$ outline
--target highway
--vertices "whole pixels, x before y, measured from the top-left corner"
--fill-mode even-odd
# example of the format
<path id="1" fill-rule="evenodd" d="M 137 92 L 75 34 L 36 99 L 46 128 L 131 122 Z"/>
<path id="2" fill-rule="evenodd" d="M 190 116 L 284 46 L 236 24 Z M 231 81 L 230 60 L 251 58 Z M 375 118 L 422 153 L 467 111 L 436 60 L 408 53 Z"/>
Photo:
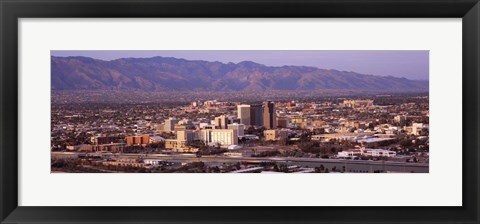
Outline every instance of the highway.
<path id="1" fill-rule="evenodd" d="M 255 163 L 264 162 L 268 162 L 285 163 L 289 165 L 298 165 L 306 167 L 317 167 L 321 165 L 330 170 L 334 169 L 339 170 L 345 169 L 348 172 L 370 172 L 379 171 L 400 172 L 429 173 L 429 163 L 408 163 L 404 162 L 382 161 L 356 160 L 329 159 L 313 158 L 283 157 L 232 157 L 211 155 L 207 156 L 197 157 L 193 154 L 177 154 L 173 155 L 165 154 L 152 154 L 122 153 L 98 153 L 98 155 L 105 155 L 114 158 L 151 158 L 171 161 L 188 162 L 198 162 L 200 161 L 209 164 L 216 164 L 220 165 L 224 163 L 247 162 Z M 80 154 L 85 154 L 78 152 L 52 152 L 51 154 L 53 158 L 58 157 L 76 157 Z"/>

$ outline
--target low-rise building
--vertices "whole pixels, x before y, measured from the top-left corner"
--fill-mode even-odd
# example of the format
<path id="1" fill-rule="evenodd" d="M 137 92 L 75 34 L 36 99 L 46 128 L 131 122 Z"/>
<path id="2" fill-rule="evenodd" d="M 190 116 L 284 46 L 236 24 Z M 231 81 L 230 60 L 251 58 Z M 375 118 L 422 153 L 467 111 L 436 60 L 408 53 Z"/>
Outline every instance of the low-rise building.
<path id="1" fill-rule="evenodd" d="M 363 151 L 359 149 L 353 149 L 351 150 L 344 150 L 340 152 L 338 152 L 337 156 L 341 158 L 352 157 L 359 156 L 363 155 Z"/>
<path id="2" fill-rule="evenodd" d="M 341 106 L 345 107 L 349 107 L 353 109 L 364 108 L 369 108 L 373 106 L 373 100 L 344 100 Z"/>
<path id="3" fill-rule="evenodd" d="M 194 147 L 184 147 L 182 148 L 173 148 L 172 151 L 175 152 L 190 153 L 194 153 L 198 152 L 199 149 Z"/>
<path id="4" fill-rule="evenodd" d="M 107 144 L 112 142 L 108 136 L 93 136 L 90 138 L 90 142 L 95 145 L 103 144 Z"/>
<path id="5" fill-rule="evenodd" d="M 82 144 L 80 145 L 70 146 L 66 146 L 66 149 L 72 151 L 92 151 L 93 149 L 93 145 L 86 144 Z"/>
<path id="6" fill-rule="evenodd" d="M 117 161 L 113 161 L 101 160 L 99 161 L 93 161 L 93 163 L 97 165 L 110 166 L 128 167 L 143 168 L 149 166 L 150 164 L 143 163 L 137 162 Z"/>
<path id="7" fill-rule="evenodd" d="M 165 160 L 160 159 L 150 158 L 145 158 L 147 159 L 143 159 L 143 162 L 146 164 L 155 165 L 159 165 Z"/>
<path id="8" fill-rule="evenodd" d="M 395 157 L 397 152 L 388 150 L 380 149 L 372 149 L 360 148 L 362 149 L 358 149 L 344 150 L 342 151 L 337 153 L 337 157 L 342 158 L 352 158 L 362 156 L 382 157 Z"/>
<path id="9" fill-rule="evenodd" d="M 145 145 L 150 143 L 150 135 L 146 134 L 142 135 L 128 136 L 125 138 L 127 145 Z"/>
<path id="10" fill-rule="evenodd" d="M 187 143 L 185 140 L 170 139 L 166 139 L 165 142 L 165 148 L 168 149 L 172 149 L 185 148 Z"/>
<path id="11" fill-rule="evenodd" d="M 265 130 L 264 132 L 265 140 L 268 141 L 286 141 L 288 137 L 288 131 L 284 130 Z"/>
<path id="12" fill-rule="evenodd" d="M 396 152 L 394 151 L 385 150 L 381 149 L 366 149 L 365 153 L 363 153 L 367 156 L 378 157 L 394 157 L 396 156 Z"/>
<path id="13" fill-rule="evenodd" d="M 111 144 L 92 145 L 84 144 L 72 146 L 67 146 L 66 149 L 72 151 L 92 152 L 123 152 L 125 148 L 126 144 L 124 143 L 109 143 Z"/>
<path id="14" fill-rule="evenodd" d="M 150 143 L 152 143 L 165 142 L 165 138 L 164 138 L 160 136 L 150 136 L 150 140 L 149 138 Z"/>
<path id="15" fill-rule="evenodd" d="M 375 133 L 371 132 L 359 132 L 361 133 L 353 132 L 347 132 L 343 133 L 335 133 L 327 134 L 313 135 L 311 136 L 311 140 L 322 141 L 329 141 L 332 139 L 355 141 L 362 139 L 366 139 L 374 136 Z"/>
<path id="16" fill-rule="evenodd" d="M 277 119 L 277 128 L 287 128 L 290 122 L 289 123 L 289 118 L 287 117 L 279 117 L 275 118 Z"/>

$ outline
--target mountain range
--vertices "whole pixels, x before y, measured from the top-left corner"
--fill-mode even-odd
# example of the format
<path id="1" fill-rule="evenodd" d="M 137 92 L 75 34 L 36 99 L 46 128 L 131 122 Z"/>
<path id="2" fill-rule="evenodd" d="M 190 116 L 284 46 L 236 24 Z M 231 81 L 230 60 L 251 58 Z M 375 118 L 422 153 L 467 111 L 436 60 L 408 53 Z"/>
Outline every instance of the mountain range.
<path id="1" fill-rule="evenodd" d="M 167 57 L 137 58 L 124 58 L 108 61 L 84 57 L 61 57 L 51 56 L 51 90 L 134 90 L 157 91 L 247 91 L 286 90 L 340 90 L 363 91 L 384 91 L 399 92 L 428 91 L 428 81 L 407 79 L 389 76 L 380 76 L 361 74 L 349 71 L 342 71 L 304 66 L 269 66 L 249 61 L 245 61 L 238 63 L 227 63 L 196 60 L 189 60 Z"/>

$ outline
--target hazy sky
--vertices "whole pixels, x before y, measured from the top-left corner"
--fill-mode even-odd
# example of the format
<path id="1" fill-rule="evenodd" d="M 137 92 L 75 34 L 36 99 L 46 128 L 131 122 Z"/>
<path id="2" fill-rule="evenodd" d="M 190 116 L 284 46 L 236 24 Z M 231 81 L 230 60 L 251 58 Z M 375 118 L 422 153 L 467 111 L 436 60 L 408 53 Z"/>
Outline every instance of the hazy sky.
<path id="1" fill-rule="evenodd" d="M 230 62 L 237 63 L 243 61 L 252 61 L 271 66 L 295 65 L 306 66 L 312 66 L 327 69 L 335 69 L 345 71 L 354 71 L 359 73 L 386 76 L 404 77 L 409 79 L 424 80 L 429 80 L 429 51 L 364 51 L 321 51 L 313 50 L 307 51 L 293 50 L 289 51 L 277 50 L 186 50 L 171 50 L 165 51 L 147 50 L 143 51 L 131 50 L 127 51 L 121 50 L 63 50 L 61 51 L 51 51 L 51 56 L 83 56 L 106 60 L 131 57 L 140 58 L 144 58 L 158 56 L 182 58 L 192 60 L 218 61 L 226 63 Z"/>

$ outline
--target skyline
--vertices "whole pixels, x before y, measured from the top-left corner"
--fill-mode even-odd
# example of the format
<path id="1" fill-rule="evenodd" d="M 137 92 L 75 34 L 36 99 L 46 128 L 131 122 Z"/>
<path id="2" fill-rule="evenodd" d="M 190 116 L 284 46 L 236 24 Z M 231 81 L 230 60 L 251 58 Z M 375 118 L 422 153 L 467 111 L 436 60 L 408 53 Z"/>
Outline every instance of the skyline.
<path id="1" fill-rule="evenodd" d="M 224 63 L 238 63 L 242 61 L 251 61 L 269 66 L 282 66 L 286 65 L 303 66 L 310 66 L 325 69 L 333 69 L 343 71 L 351 71 L 378 76 L 386 76 L 401 77 L 414 80 L 429 80 L 429 51 L 416 50 L 410 51 L 400 51 L 396 50 L 380 51 L 367 51 L 361 50 L 349 51 L 339 50 L 341 51 L 291 50 L 157 50 L 51 50 L 51 56 L 65 57 L 74 56 L 83 56 L 107 61 L 122 58 L 148 58 L 157 56 L 181 58 L 191 60 L 218 61 Z"/>

